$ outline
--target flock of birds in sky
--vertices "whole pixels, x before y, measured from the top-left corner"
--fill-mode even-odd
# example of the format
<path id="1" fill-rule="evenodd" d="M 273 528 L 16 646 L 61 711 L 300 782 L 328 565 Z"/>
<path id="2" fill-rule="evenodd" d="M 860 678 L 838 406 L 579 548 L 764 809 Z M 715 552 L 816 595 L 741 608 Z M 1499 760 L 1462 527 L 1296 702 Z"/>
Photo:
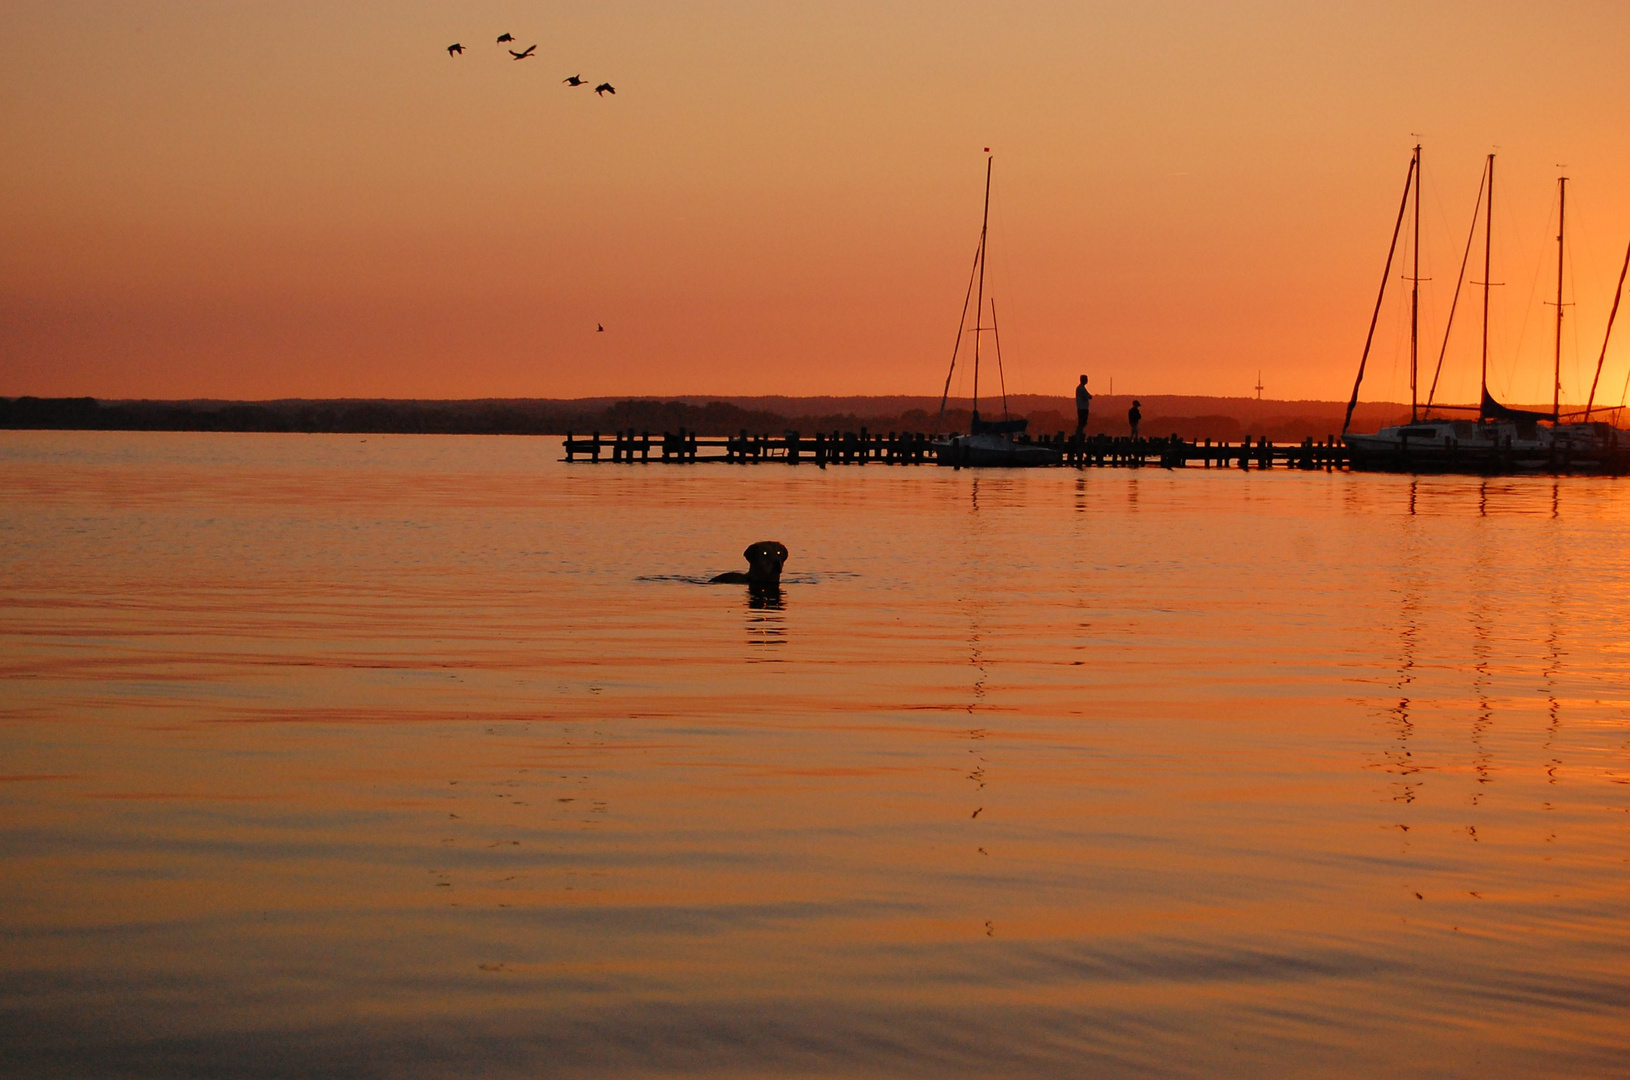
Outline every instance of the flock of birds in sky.
<path id="1" fill-rule="evenodd" d="M 517 61 L 533 57 L 538 46 L 534 44 L 521 51 L 517 51 L 513 48 L 508 49 L 509 54 Z M 603 82 L 593 87 L 595 93 L 599 96 L 616 93 L 615 87 L 608 82 Z M 456 42 L 446 47 L 449 57 L 455 58 L 463 54 L 466 48 L 460 43 Z M 567 86 L 574 87 L 589 85 L 579 74 L 562 80 Z M 512 34 L 506 32 L 497 37 L 496 43 L 500 45 L 509 45 L 516 42 Z"/>

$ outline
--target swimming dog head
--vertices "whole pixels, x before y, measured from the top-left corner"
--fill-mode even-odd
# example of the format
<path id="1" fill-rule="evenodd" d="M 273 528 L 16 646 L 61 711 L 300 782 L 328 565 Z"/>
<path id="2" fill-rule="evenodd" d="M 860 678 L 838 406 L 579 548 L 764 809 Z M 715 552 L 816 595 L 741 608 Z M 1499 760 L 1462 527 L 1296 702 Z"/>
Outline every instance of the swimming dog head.
<path id="1" fill-rule="evenodd" d="M 746 584 L 756 590 L 774 591 L 778 589 L 781 571 L 788 556 L 788 549 L 778 541 L 760 541 L 749 546 L 743 553 L 749 565 L 747 573 L 733 572 L 722 574 L 711 580 L 715 583 Z"/>

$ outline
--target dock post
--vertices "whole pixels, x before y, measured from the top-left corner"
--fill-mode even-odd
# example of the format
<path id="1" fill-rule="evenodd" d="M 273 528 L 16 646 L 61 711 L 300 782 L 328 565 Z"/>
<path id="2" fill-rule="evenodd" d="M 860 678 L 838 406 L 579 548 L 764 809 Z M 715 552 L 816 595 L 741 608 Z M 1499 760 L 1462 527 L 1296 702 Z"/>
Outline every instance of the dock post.
<path id="1" fill-rule="evenodd" d="M 573 442 L 573 432 L 567 431 L 565 441 L 565 446 L 566 462 L 572 462 L 575 450 Z"/>
<path id="2" fill-rule="evenodd" d="M 599 431 L 595 431 L 592 438 L 591 453 L 592 461 L 598 463 L 600 458 L 601 440 Z"/>

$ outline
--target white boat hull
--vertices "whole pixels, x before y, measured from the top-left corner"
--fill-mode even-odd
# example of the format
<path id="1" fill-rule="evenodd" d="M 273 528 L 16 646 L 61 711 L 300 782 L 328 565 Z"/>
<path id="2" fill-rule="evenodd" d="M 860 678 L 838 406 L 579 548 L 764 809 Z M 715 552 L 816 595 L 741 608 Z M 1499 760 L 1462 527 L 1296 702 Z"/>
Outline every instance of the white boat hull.
<path id="1" fill-rule="evenodd" d="M 1062 452 L 1052 447 L 1028 442 L 1017 442 L 1002 435 L 982 433 L 968 436 L 955 436 L 933 442 L 938 464 L 957 467 L 1032 467 L 1058 465 L 1062 459 Z"/>
<path id="2" fill-rule="evenodd" d="M 1362 470 L 1478 472 L 1601 471 L 1615 468 L 1621 457 L 1617 432 L 1605 424 L 1572 424 L 1536 427 L 1528 424 L 1526 437 L 1514 422 L 1427 421 L 1384 428 L 1373 434 L 1350 434 L 1343 437 L 1353 468 Z"/>

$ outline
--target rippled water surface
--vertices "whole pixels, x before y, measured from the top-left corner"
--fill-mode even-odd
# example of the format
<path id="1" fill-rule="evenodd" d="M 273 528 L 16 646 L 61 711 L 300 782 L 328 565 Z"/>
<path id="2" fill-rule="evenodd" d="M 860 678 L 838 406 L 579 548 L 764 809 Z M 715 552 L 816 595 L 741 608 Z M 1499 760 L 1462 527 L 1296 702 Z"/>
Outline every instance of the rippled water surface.
<path id="1" fill-rule="evenodd" d="M 11 1076 L 1439 1076 L 1630 1075 L 1630 485 L 1607 479 L 1493 479 L 1155 469 L 1002 473 L 887 467 L 562 465 L 556 439 L 0 432 L 0 1058 Z M 741 587 L 697 584 L 767 537 L 792 549 L 783 599 L 754 602 Z"/>

